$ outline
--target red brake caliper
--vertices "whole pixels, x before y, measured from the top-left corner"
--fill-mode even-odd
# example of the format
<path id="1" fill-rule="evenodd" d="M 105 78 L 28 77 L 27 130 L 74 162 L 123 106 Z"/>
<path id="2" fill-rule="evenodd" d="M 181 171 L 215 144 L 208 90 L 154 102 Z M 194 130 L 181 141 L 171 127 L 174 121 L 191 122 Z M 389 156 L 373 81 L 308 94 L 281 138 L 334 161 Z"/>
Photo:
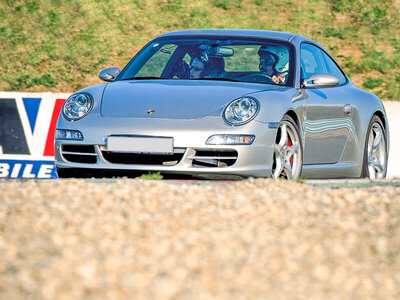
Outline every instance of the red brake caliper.
<path id="1" fill-rule="evenodd" d="M 289 138 L 288 137 L 287 146 L 290 147 L 291 145 L 291 143 Z M 292 163 L 293 157 L 292 155 L 290 158 L 290 163 Z"/>

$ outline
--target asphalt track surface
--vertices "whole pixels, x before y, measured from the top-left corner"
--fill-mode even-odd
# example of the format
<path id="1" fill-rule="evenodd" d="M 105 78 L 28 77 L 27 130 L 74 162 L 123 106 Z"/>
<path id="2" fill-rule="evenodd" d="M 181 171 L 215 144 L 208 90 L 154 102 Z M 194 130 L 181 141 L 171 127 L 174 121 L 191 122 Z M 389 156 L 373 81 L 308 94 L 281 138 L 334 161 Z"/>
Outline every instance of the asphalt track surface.
<path id="1" fill-rule="evenodd" d="M 292 182 L 262 178 L 233 181 L 150 180 L 121 178 L 105 179 L 15 180 L 0 180 L 0 299 L 250 299 L 400 299 L 400 180 L 388 180 L 373 182 L 366 180 L 344 180 Z"/>

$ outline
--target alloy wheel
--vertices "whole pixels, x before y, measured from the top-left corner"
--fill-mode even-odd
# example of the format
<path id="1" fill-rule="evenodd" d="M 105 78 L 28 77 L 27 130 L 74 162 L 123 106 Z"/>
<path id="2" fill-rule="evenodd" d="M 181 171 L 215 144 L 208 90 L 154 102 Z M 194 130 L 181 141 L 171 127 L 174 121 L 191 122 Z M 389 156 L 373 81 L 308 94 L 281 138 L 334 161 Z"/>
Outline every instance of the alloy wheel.
<path id="1" fill-rule="evenodd" d="M 272 176 L 274 178 L 278 178 L 282 177 L 286 178 L 290 180 L 298 178 L 300 176 L 302 165 L 302 150 L 301 143 L 298 131 L 291 121 L 283 119 L 278 129 L 276 142 L 273 147 L 274 153 L 273 159 Z"/>

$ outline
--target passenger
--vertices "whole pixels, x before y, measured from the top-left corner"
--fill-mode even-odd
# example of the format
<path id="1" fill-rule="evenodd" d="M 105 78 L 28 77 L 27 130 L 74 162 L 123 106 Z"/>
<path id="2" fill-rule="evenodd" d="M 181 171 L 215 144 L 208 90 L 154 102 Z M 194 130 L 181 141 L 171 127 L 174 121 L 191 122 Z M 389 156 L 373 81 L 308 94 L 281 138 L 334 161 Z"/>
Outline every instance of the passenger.
<path id="1" fill-rule="evenodd" d="M 202 45 L 199 47 L 199 51 L 192 54 L 193 58 L 189 66 L 190 74 L 190 79 L 207 78 L 222 78 L 225 72 L 224 69 L 225 65 L 223 57 L 215 57 L 210 50 L 210 45 Z"/>
<path id="2" fill-rule="evenodd" d="M 209 57 L 209 58 L 206 64 L 205 70 L 203 76 L 207 78 L 223 78 L 225 73 L 224 68 L 225 66 L 224 59 L 220 57 Z"/>
<path id="3" fill-rule="evenodd" d="M 177 63 L 174 70 L 174 76 L 180 79 L 196 79 L 204 77 L 204 73 L 207 64 L 208 58 L 207 54 L 196 51 L 189 54 L 192 58 L 190 64 L 183 60 Z"/>
<path id="4" fill-rule="evenodd" d="M 194 58 L 189 66 L 190 74 L 190 79 L 197 79 L 204 76 L 202 76 L 204 71 L 206 67 L 206 63 L 203 61 L 198 57 L 194 57 Z"/>

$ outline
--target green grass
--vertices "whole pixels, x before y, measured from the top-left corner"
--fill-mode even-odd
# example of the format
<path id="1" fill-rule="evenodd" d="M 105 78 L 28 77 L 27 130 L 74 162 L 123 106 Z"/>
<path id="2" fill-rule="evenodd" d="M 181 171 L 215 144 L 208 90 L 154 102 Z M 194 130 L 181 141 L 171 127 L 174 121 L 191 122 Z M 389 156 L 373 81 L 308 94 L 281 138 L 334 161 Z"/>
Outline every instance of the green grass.
<path id="1" fill-rule="evenodd" d="M 363 86 L 363 88 L 370 89 L 374 89 L 382 85 L 383 81 L 383 79 L 379 78 L 368 78 L 364 81 Z"/>
<path id="2" fill-rule="evenodd" d="M 142 174 L 139 178 L 143 179 L 152 180 L 159 180 L 163 179 L 163 176 L 159 173 L 161 172 L 150 172 L 146 174 Z"/>
<path id="3" fill-rule="evenodd" d="M 299 178 L 295 179 L 295 182 L 303 184 L 301 183 L 305 183 L 305 179 L 301 177 L 297 177 Z"/>
<path id="4" fill-rule="evenodd" d="M 111 66 L 123 67 L 138 50 L 154 37 L 167 31 L 194 28 L 236 28 L 278 30 L 301 34 L 316 40 L 334 55 L 356 85 L 366 88 L 385 99 L 400 99 L 399 83 L 400 73 L 400 6 L 398 1 L 388 0 L 384 2 L 356 0 L 204 0 L 193 1 L 173 0 L 134 0 L 130 1 L 104 0 L 2 0 L 0 7 L 0 91 L 45 91 L 70 92 L 92 84 L 100 83 L 97 74 L 101 69 Z"/>

